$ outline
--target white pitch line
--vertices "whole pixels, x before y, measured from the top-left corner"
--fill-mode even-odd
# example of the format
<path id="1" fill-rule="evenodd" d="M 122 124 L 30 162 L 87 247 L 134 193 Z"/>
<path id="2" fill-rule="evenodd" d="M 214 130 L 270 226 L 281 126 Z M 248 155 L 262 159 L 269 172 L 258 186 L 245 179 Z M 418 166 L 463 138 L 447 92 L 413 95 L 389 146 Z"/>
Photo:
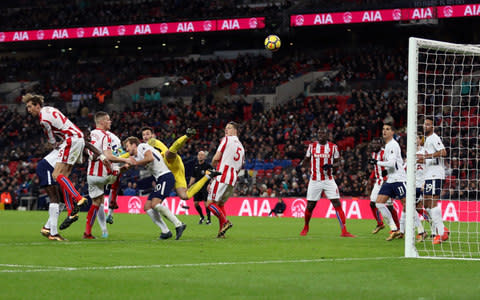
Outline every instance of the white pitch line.
<path id="1" fill-rule="evenodd" d="M 236 262 L 225 262 L 203 263 L 178 264 L 144 265 L 130 265 L 87 267 L 72 267 L 50 266 L 15 265 L 13 264 L 0 264 L 0 267 L 4 267 L 17 268 L 15 269 L 0 269 L 0 273 L 19 273 L 42 272 L 67 271 L 82 271 L 111 270 L 134 269 L 156 269 L 165 268 L 188 267 L 218 266 L 235 265 L 245 265 L 268 264 L 284 264 L 307 263 L 335 262 L 350 261 L 368 261 L 381 260 L 402 259 L 405 257 L 375 257 L 371 258 L 342 258 L 320 259 L 285 260 L 256 261 Z"/>

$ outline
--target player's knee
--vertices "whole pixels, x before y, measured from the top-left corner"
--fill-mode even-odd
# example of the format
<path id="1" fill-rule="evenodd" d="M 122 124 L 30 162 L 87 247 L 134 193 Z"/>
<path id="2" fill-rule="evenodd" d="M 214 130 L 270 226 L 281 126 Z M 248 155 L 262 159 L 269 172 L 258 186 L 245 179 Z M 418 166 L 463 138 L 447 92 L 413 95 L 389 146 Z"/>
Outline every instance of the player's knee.
<path id="1" fill-rule="evenodd" d="M 152 204 L 151 201 L 147 201 L 144 205 L 144 210 L 145 212 L 152 208 Z"/>
<path id="2" fill-rule="evenodd" d="M 104 196 L 102 193 L 102 195 L 97 197 L 92 200 L 93 203 L 99 206 L 103 203 Z"/>
<path id="3" fill-rule="evenodd" d="M 330 200 L 333 206 L 336 207 L 340 207 L 341 205 L 340 201 L 338 200 L 340 199 L 332 199 Z"/>

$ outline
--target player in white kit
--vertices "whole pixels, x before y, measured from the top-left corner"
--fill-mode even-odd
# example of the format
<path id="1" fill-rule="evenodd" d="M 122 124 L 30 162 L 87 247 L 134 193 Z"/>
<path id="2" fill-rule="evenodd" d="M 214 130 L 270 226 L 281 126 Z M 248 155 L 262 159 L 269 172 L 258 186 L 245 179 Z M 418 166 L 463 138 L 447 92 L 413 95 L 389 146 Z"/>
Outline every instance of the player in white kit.
<path id="1" fill-rule="evenodd" d="M 305 158 L 302 161 L 300 165 L 304 165 L 310 159 L 310 163 L 311 175 L 307 191 L 307 205 L 305 209 L 305 215 L 304 219 L 305 223 L 300 235 L 305 236 L 309 231 L 309 223 L 314 209 L 317 203 L 321 198 L 323 192 L 328 199 L 329 199 L 335 209 L 337 218 L 339 222 L 341 230 L 341 237 L 356 237 L 348 232 L 345 224 L 346 218 L 340 202 L 340 196 L 338 188 L 333 176 L 333 166 L 334 160 L 340 157 L 337 145 L 328 141 L 327 136 L 327 131 L 324 127 L 317 130 L 317 140 L 309 145 Z"/>
<path id="2" fill-rule="evenodd" d="M 425 169 L 424 160 L 417 158 L 416 167 L 416 209 L 419 214 L 424 215 L 424 218 L 428 220 L 429 216 L 427 214 L 423 214 L 423 200 L 424 178 L 424 173 Z M 427 235 L 419 218 L 416 218 L 415 221 L 417 229 L 417 233 L 416 238 L 417 242 L 423 242 L 427 236 Z M 426 154 L 423 146 L 423 140 L 421 136 L 417 136 L 417 149 L 416 156 Z"/>
<path id="3" fill-rule="evenodd" d="M 212 160 L 211 165 L 223 174 L 214 178 L 210 185 L 207 198 L 207 207 L 219 220 L 219 231 L 216 237 L 221 238 L 225 237 L 226 231 L 230 229 L 233 225 L 226 217 L 225 204 L 228 199 L 232 194 L 238 178 L 238 174 L 243 167 L 245 156 L 245 150 L 242 144 L 238 138 L 238 134 L 239 124 L 232 121 L 225 126 L 225 137 L 223 137 Z"/>
<path id="4" fill-rule="evenodd" d="M 437 204 L 445 177 L 444 161 L 443 159 L 446 155 L 446 149 L 441 139 L 434 131 L 434 126 L 433 119 L 427 117 L 424 122 L 425 145 L 424 143 L 425 154 L 417 154 L 417 160 L 424 160 L 425 168 L 424 177 L 425 181 L 423 194 L 424 200 L 424 205 L 431 219 L 433 227 L 436 230 L 433 244 L 440 244 L 449 238 L 449 230 L 444 226 L 441 209 Z"/>
<path id="5" fill-rule="evenodd" d="M 145 205 L 144 209 L 148 207 L 146 211 L 156 225 L 160 227 L 161 232 L 160 239 L 167 239 L 173 236 L 172 234 L 162 219 L 160 215 L 161 214 L 174 224 L 176 229 L 176 239 L 178 240 L 182 235 L 186 227 L 166 206 L 161 204 L 171 192 L 175 184 L 175 180 L 173 175 L 166 165 L 163 156 L 153 147 L 145 143 L 141 143 L 137 137 L 129 137 L 124 142 L 125 149 L 130 155 L 128 163 L 133 166 L 135 165 L 144 166 L 148 172 L 152 175 L 155 181 L 155 187 L 153 192 L 149 196 Z"/>
<path id="6" fill-rule="evenodd" d="M 52 175 L 59 185 L 63 193 L 67 193 L 70 198 L 74 199 L 74 205 L 71 214 L 64 220 L 65 228 L 78 219 L 79 206 L 86 204 L 87 199 L 80 194 L 68 178 L 72 170 L 75 163 L 82 161 L 82 154 L 85 143 L 82 131 L 57 109 L 49 106 L 43 106 L 44 102 L 44 97 L 40 95 L 31 94 L 27 94 L 22 97 L 22 102 L 25 103 L 27 110 L 33 117 L 38 116 L 40 123 L 44 130 L 49 142 L 54 148 L 58 148 L 58 159 L 54 167 Z M 60 142 L 57 142 L 56 137 L 60 138 Z"/>
<path id="7" fill-rule="evenodd" d="M 59 207 L 59 203 L 61 198 L 60 191 L 57 184 L 52 177 L 53 169 L 58 157 L 58 150 L 54 149 L 41 160 L 37 163 L 36 174 L 39 179 L 40 187 L 44 188 L 50 200 L 48 212 L 49 212 L 49 217 L 46 223 L 41 230 L 41 234 L 48 238 L 50 240 L 62 241 L 66 240 L 58 233 L 58 217 L 60 212 Z M 71 202 L 65 201 L 67 206 Z"/>
<path id="8" fill-rule="evenodd" d="M 398 227 L 399 227 L 394 221 L 391 213 L 386 206 L 387 201 L 391 198 L 396 198 L 401 200 L 403 204 L 405 203 L 406 187 L 406 173 L 403 165 L 404 165 L 400 147 L 397 141 L 393 138 L 394 134 L 394 129 L 392 124 L 384 123 L 382 133 L 385 142 L 384 159 L 382 162 L 372 158 L 369 163 L 383 167 L 385 167 L 388 173 L 388 178 L 382 185 L 376 200 L 376 206 L 391 229 L 389 237 L 385 240 L 390 241 L 401 236 L 401 233 Z"/>
<path id="9" fill-rule="evenodd" d="M 88 212 L 85 231 L 83 237 L 85 239 L 92 239 L 96 238 L 91 233 L 92 227 L 97 216 L 102 232 L 102 237 L 108 237 L 108 233 L 106 225 L 106 219 L 103 205 L 104 199 L 104 192 L 106 185 L 111 184 L 116 180 L 119 168 L 114 169 L 115 174 L 112 174 L 104 164 L 102 160 L 95 160 L 89 157 L 87 173 L 87 178 L 89 195 L 92 200 L 92 204 Z M 107 158 L 110 162 L 117 163 L 126 163 L 127 159 L 116 157 L 112 154 L 112 142 L 111 137 L 114 133 L 106 133 L 111 127 L 111 121 L 109 115 L 104 112 L 100 111 L 95 114 L 95 120 L 96 128 L 90 132 L 90 143 L 98 149 L 102 153 L 100 158 Z"/>

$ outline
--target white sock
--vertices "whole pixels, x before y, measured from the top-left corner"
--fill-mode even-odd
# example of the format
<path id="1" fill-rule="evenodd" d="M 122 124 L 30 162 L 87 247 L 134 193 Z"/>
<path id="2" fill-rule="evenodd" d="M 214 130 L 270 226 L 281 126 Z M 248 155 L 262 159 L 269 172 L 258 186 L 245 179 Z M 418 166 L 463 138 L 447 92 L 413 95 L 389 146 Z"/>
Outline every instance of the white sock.
<path id="1" fill-rule="evenodd" d="M 415 226 L 417 229 L 417 231 L 420 235 L 420 233 L 424 233 L 425 231 L 421 221 L 419 217 L 418 213 L 415 212 L 414 223 L 415 221 Z"/>
<path id="2" fill-rule="evenodd" d="M 58 230 L 57 228 L 58 224 L 59 208 L 59 204 L 57 203 L 50 203 L 49 206 L 49 221 L 46 222 L 48 223 L 50 230 L 50 234 L 52 235 L 56 235 L 58 234 Z"/>
<path id="3" fill-rule="evenodd" d="M 169 207 L 164 206 L 161 204 L 157 204 L 154 209 L 160 213 L 164 216 L 177 227 L 181 226 L 182 224 L 182 222 L 167 208 Z"/>
<path id="4" fill-rule="evenodd" d="M 98 223 L 100 226 L 103 234 L 104 233 L 108 233 L 106 222 L 105 210 L 104 209 L 104 204 L 101 204 L 98 209 L 97 216 Z"/>
<path id="5" fill-rule="evenodd" d="M 379 210 L 387 224 L 388 224 L 392 231 L 394 231 L 398 230 L 398 229 L 393 220 L 391 213 L 388 209 L 384 203 L 376 203 L 376 206 L 378 210 Z"/>
<path id="6" fill-rule="evenodd" d="M 150 217 L 155 224 L 160 228 L 162 233 L 167 233 L 170 231 L 158 212 L 158 211 L 155 210 L 151 208 L 152 209 L 147 210 L 146 212 Z"/>
<path id="7" fill-rule="evenodd" d="M 114 209 L 110 208 L 108 210 L 108 216 L 112 216 L 114 212 Z"/>
<path id="8" fill-rule="evenodd" d="M 429 216 L 429 222 L 431 229 L 431 233 L 434 235 L 438 234 L 437 233 L 437 232 L 434 221 L 433 221 L 431 208 L 425 208 L 425 209 L 427 212 Z"/>
<path id="9" fill-rule="evenodd" d="M 399 221 L 400 227 L 400 231 L 401 233 L 405 233 L 405 217 L 406 213 L 402 211 L 402 214 Z"/>
<path id="10" fill-rule="evenodd" d="M 431 213 L 431 217 L 437 231 L 437 234 L 441 236 L 444 234 L 444 227 L 441 210 L 440 207 L 436 206 L 436 207 L 430 209 Z"/>

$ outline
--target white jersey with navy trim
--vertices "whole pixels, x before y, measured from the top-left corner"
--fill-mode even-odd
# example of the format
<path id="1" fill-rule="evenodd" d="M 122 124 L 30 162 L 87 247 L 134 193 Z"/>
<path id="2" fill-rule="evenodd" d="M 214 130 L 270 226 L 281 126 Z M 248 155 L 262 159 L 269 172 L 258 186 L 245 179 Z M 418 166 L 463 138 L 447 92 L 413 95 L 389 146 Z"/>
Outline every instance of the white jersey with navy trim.
<path id="1" fill-rule="evenodd" d="M 153 161 L 145 165 L 145 169 L 150 172 L 151 175 L 157 178 L 165 174 L 171 172 L 166 165 L 164 159 L 160 153 L 153 147 L 145 143 L 140 143 L 137 148 L 137 153 L 134 157 L 135 161 L 139 161 L 143 160 L 147 151 L 151 151 L 154 158 Z"/>
<path id="2" fill-rule="evenodd" d="M 376 163 L 379 165 L 385 167 L 388 173 L 387 183 L 406 182 L 406 174 L 405 170 L 403 166 L 403 160 L 401 154 L 401 149 L 397 141 L 393 138 L 385 145 L 384 160 Z"/>
<path id="3" fill-rule="evenodd" d="M 438 179 L 445 179 L 444 159 L 441 157 L 430 159 L 425 159 L 425 180 Z M 424 146 L 425 150 L 425 154 L 433 154 L 438 151 L 445 149 L 444 145 L 440 137 L 437 134 L 433 133 L 426 138 Z"/>

